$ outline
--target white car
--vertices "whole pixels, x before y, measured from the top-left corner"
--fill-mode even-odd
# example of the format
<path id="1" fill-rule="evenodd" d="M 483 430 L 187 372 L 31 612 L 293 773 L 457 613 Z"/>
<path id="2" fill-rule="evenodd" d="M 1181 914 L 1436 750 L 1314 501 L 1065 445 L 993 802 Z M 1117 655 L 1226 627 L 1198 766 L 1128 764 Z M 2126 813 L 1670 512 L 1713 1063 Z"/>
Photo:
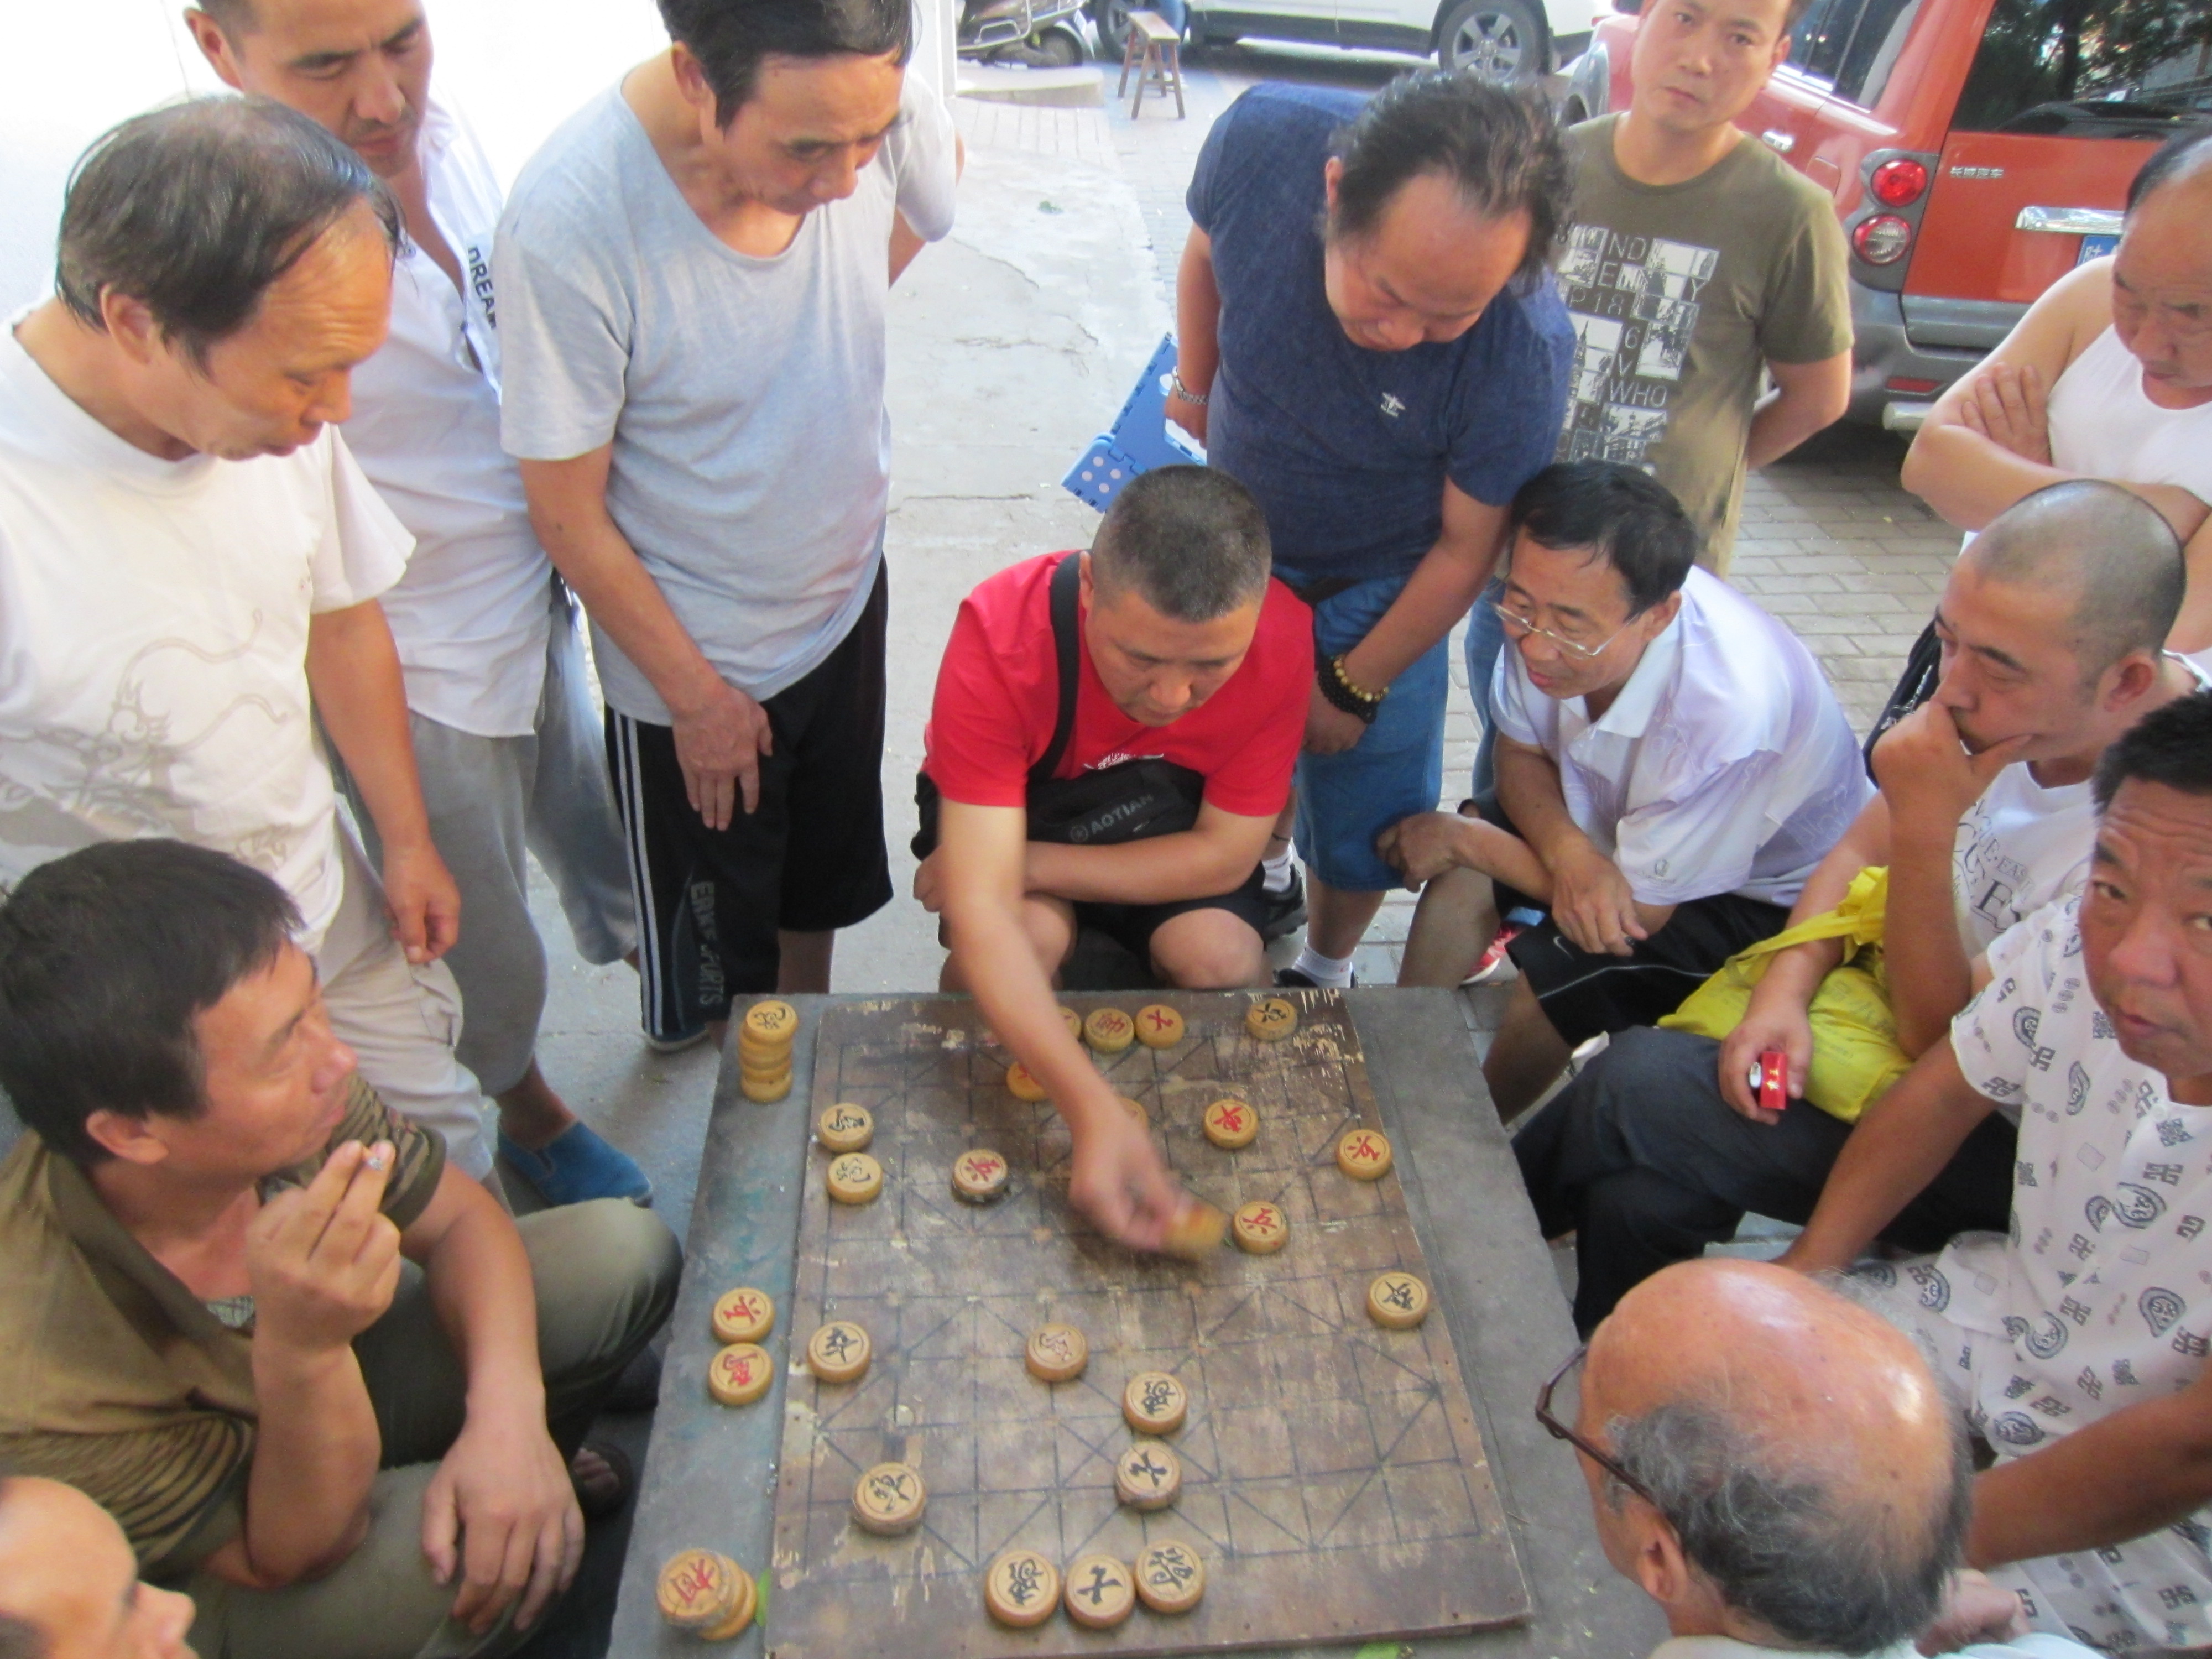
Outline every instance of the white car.
<path id="1" fill-rule="evenodd" d="M 1595 8 L 1592 0 L 1188 0 L 1189 39 L 1195 44 L 1228 44 L 1247 36 L 1433 55 L 1445 69 L 1463 69 L 1507 84 L 1531 84 L 1575 59 L 1590 40 Z M 1109 56 L 1119 57 L 1129 0 L 1091 0 L 1091 13 Z"/>

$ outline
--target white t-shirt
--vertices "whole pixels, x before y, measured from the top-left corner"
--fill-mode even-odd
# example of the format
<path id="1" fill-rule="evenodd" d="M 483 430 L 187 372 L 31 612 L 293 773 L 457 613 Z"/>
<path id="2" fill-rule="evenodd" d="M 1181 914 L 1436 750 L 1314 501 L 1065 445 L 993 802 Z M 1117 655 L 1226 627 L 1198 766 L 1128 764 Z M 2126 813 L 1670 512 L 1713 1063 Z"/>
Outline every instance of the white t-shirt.
<path id="1" fill-rule="evenodd" d="M 403 667 L 410 708 L 441 724 L 482 737 L 526 737 L 534 731 L 546 659 L 551 567 L 531 529 L 518 466 L 500 447 L 500 363 L 491 267 L 492 240 L 502 206 L 498 182 L 472 131 L 453 110 L 432 99 L 418 140 L 432 218 L 464 269 L 462 293 L 419 245 L 406 242 L 395 266 L 390 331 L 385 345 L 353 373 L 354 413 L 343 429 L 348 447 L 416 542 L 404 576 L 382 599 Z"/>
<path id="2" fill-rule="evenodd" d="M 1990 984 L 1952 1022 L 1951 1046 L 1967 1083 L 2019 1122 L 2010 1235 L 1965 1233 L 1930 1261 L 1855 1268 L 1915 1287 L 1920 1313 L 1937 1316 L 1938 1355 L 1966 1396 L 1968 1417 L 2002 1458 L 2022 1455 L 2137 1402 L 2172 1396 L 2200 1376 L 2212 1342 L 2212 1109 L 2175 1103 L 2161 1075 L 2128 1059 L 2086 980 L 2075 896 L 2037 911 L 1989 948 Z M 2033 1563 L 2023 1581 L 2048 1605 L 2031 1610 L 2109 1646 L 2122 1630 L 2176 1649 L 2212 1644 L 2212 1507 L 2177 1525 L 2097 1554 L 2093 1583 L 2076 1565 L 2071 1583 Z"/>
<path id="3" fill-rule="evenodd" d="M 1996 938 L 2033 912 L 2082 891 L 2094 836 L 2095 812 L 2091 780 L 2048 788 L 2036 782 L 2026 763 L 2016 763 L 2003 769 L 1960 820 L 1954 846 L 1953 891 L 1961 943 L 1969 957 L 1980 955 Z M 2168 659 L 2195 676 L 2199 690 L 2212 684 L 2212 675 L 2186 657 L 2168 652 Z"/>
<path id="4" fill-rule="evenodd" d="M 896 213 L 931 240 L 951 229 L 955 178 L 953 127 L 940 100 L 909 76 L 897 125 L 848 198 L 809 212 L 786 251 L 769 258 L 740 254 L 714 236 L 678 191 L 617 86 L 592 100 L 554 134 L 515 182 L 493 260 L 503 335 L 504 447 L 519 458 L 562 460 L 612 444 L 608 509 L 690 635 L 722 678 L 757 698 L 774 695 L 820 665 L 849 631 L 876 580 L 889 491 L 890 430 L 884 398 L 889 248 Z M 609 704 L 633 719 L 667 725 L 672 716 L 644 674 L 595 626 L 595 655 Z"/>
<path id="5" fill-rule="evenodd" d="M 1997 937 L 2032 912 L 2081 890 L 2094 836 L 2095 815 L 2091 781 L 2045 788 L 2035 781 L 2026 763 L 2006 766 L 1960 819 L 1954 847 L 1953 891 L 1961 943 L 1969 957 L 1981 955 Z"/>
<path id="6" fill-rule="evenodd" d="M 1638 902 L 1658 906 L 1731 893 L 1786 906 L 1872 794 L 1854 732 L 1816 662 L 1794 634 L 1723 581 L 1692 568 L 1676 618 L 1651 642 L 1604 715 L 1593 725 L 1583 699 L 1556 700 L 1536 690 L 1512 642 L 1500 653 L 1492 690 L 1498 731 L 1517 743 L 1541 748 L 1559 765 L 1565 802 L 1576 825 L 1620 866 Z"/>
<path id="7" fill-rule="evenodd" d="M 86 413 L 52 382 L 15 339 L 12 326 L 0 332 L 0 886 L 11 886 L 37 865 L 97 841 L 168 836 L 230 854 L 278 879 L 296 902 L 313 950 L 337 908 L 342 886 L 333 787 L 312 718 L 305 664 L 310 616 L 374 599 L 400 576 L 410 541 L 331 429 L 289 457 L 163 461 L 127 443 Z"/>

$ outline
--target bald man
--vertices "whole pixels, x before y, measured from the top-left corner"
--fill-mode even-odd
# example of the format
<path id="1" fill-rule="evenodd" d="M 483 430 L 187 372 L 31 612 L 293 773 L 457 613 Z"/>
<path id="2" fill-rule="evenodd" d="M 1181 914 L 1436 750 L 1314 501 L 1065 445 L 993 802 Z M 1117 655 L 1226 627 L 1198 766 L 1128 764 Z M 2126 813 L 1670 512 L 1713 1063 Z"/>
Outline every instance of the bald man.
<path id="1" fill-rule="evenodd" d="M 1996 349 L 1938 401 L 1907 454 L 1901 479 L 1950 523 L 1978 531 L 2027 493 L 2065 477 L 2100 477 L 2123 483 L 2161 510 L 2188 544 L 2191 596 L 2172 637 L 2176 648 L 2212 658 L 2212 131 L 2198 129 L 2168 140 L 2144 165 L 2131 185 L 2117 252 L 2080 265 L 2046 290 Z"/>
<path id="2" fill-rule="evenodd" d="M 40 1477 L 0 1478 L 0 1655 L 25 1659 L 193 1659 L 185 1637 L 195 1613 L 191 1597 L 140 1581 L 135 1556 L 123 1531 L 107 1512 L 72 1486 Z"/>
<path id="3" fill-rule="evenodd" d="M 2144 714 L 2203 684 L 2200 671 L 2160 647 L 2183 597 L 2181 549 L 2162 517 L 2138 496 L 2108 483 L 2078 481 L 2045 488 L 1999 514 L 1954 566 L 1936 614 L 1944 672 L 1935 696 L 1883 738 L 1874 755 L 1880 793 L 1808 879 L 1790 915 L 1791 926 L 1833 909 L 1869 866 L 1889 871 L 1882 948 L 1900 1070 L 1942 1036 L 1971 994 L 1971 960 L 2023 916 L 2081 888 L 2094 830 L 2089 778 L 2106 748 Z M 1516 1155 L 1547 1236 L 1576 1232 L 1579 1271 L 1575 1318 L 1585 1334 L 1641 1279 L 1732 1236 L 1747 1211 L 1802 1224 L 1810 1214 L 1860 1105 L 1832 1091 L 1809 1010 L 1826 977 L 1845 961 L 1845 942 L 1825 939 L 1774 953 L 1742 1020 L 1726 1038 L 1650 1027 L 1625 1032 L 1515 1137 Z M 1994 1115 L 1978 1127 L 1939 1177 L 1895 1219 L 1884 1237 L 1911 1249 L 1935 1250 L 1960 1231 L 2005 1227 L 2013 1178 L 2011 1124 Z M 1786 1054 L 1790 1101 L 1779 1114 L 1760 1109 L 1747 1073 L 1771 1050 Z"/>
<path id="4" fill-rule="evenodd" d="M 1703 1638 L 1696 1659 L 1730 1659 L 1727 1648 L 1859 1656 L 1907 1644 L 1937 1620 L 1962 1559 L 1971 1504 L 1971 1468 L 1951 1412 L 1911 1341 L 1878 1316 L 1816 1283 L 1769 1264 L 1718 1260 L 1674 1266 L 1630 1292 L 1588 1347 L 1573 1433 L 1607 1559 L 1661 1606 L 1676 1650 L 1683 1638 Z M 2010 1609 L 1998 1601 L 1996 1623 L 2008 1624 Z"/>

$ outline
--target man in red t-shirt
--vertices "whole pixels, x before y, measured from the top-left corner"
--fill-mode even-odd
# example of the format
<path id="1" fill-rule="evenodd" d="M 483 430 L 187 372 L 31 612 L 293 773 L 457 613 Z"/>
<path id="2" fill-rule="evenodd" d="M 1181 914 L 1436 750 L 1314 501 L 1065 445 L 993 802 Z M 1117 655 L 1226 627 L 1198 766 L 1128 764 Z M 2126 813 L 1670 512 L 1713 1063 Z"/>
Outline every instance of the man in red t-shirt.
<path id="1" fill-rule="evenodd" d="M 1148 960 L 1156 975 L 1179 987 L 1213 988 L 1266 983 L 1260 857 L 1288 791 L 1304 727 L 1314 658 L 1310 611 L 1273 578 L 1266 521 L 1250 495 L 1224 472 L 1174 465 L 1135 478 L 1114 501 L 1088 554 L 1040 556 L 997 573 L 963 601 L 940 667 L 924 767 L 941 797 L 939 842 L 916 875 L 916 897 L 946 921 L 946 988 L 972 989 L 994 1029 L 1048 1091 L 1069 1125 L 1075 1146 L 1071 1199 L 1108 1233 L 1138 1249 L 1157 1249 L 1183 1200 L 1151 1145 L 1059 1020 L 1052 984 L 1083 925 L 1102 927 Z M 1101 821 L 1114 817 L 1110 770 L 1129 778 L 1176 776 L 1198 798 L 1194 826 L 1140 839 L 1077 845 L 1030 837 L 1061 792 L 1030 776 L 1050 752 L 1060 727 L 1060 678 L 1050 593 L 1062 556 L 1080 559 L 1075 711 L 1052 781 L 1084 779 L 1108 797 Z"/>

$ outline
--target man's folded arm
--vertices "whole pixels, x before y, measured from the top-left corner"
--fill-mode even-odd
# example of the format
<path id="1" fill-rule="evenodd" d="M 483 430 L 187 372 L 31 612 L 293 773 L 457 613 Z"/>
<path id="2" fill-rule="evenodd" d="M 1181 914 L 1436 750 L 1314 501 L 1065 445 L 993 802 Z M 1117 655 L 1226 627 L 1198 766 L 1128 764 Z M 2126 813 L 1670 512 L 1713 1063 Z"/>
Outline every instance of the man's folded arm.
<path id="1" fill-rule="evenodd" d="M 1277 816 L 1248 817 L 1225 812 L 1208 802 L 1201 805 L 1197 823 L 1188 831 L 1109 846 L 1077 847 L 1041 842 L 1026 843 L 1026 890 L 1078 902 L 1153 904 L 1214 896 L 1231 890 L 1246 880 L 1262 857 Z"/>

